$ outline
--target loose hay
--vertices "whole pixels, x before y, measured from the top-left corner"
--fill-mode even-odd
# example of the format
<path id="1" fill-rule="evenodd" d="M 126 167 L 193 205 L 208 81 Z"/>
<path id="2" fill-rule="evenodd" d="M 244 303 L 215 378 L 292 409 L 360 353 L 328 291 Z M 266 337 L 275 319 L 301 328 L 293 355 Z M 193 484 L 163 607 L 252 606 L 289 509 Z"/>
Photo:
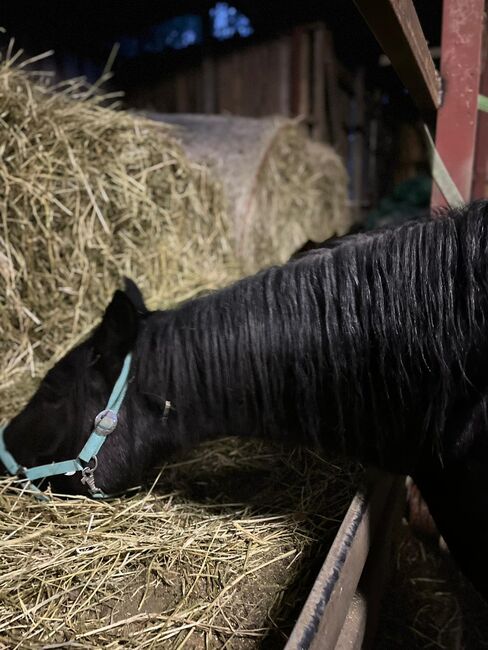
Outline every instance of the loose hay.
<path id="1" fill-rule="evenodd" d="M 164 467 L 157 486 L 106 504 L 84 499 L 54 499 L 46 504 L 12 492 L 13 480 L 0 480 L 0 648 L 104 647 L 164 648 L 255 648 L 263 638 L 275 639 L 279 648 L 303 600 L 315 569 L 313 560 L 324 556 L 353 493 L 351 473 L 304 452 L 290 452 L 258 442 L 226 440 L 203 446 L 178 465 Z M 170 130 L 111 109 L 79 80 L 52 88 L 47 80 L 30 75 L 9 61 L 0 64 L 0 324 L 0 385 L 2 400 L 0 418 L 9 417 L 23 404 L 49 365 L 88 331 L 103 310 L 122 273 L 132 276 L 141 286 L 151 306 L 164 306 L 226 284 L 243 272 L 230 247 L 223 189 L 204 165 L 188 159 Z M 272 261 L 271 251 L 258 253 L 264 263 Z M 270 185 L 278 193 L 280 170 Z"/>
<path id="2" fill-rule="evenodd" d="M 331 146 L 308 139 L 298 121 L 277 117 L 255 119 L 243 117 L 215 115 L 160 114 L 152 112 L 142 113 L 160 123 L 175 125 L 185 152 L 191 160 L 209 166 L 222 184 L 226 201 L 231 238 L 236 253 L 245 271 L 251 273 L 270 263 L 283 263 L 309 240 L 319 242 L 333 236 L 344 234 L 353 224 L 353 215 L 348 206 L 347 195 L 347 174 L 342 161 Z"/>
<path id="3" fill-rule="evenodd" d="M 205 167 L 189 162 L 168 129 L 154 129 L 151 123 L 102 106 L 100 98 L 78 80 L 51 89 L 47 80 L 38 80 L 5 60 L 0 66 L 0 326 L 3 334 L 0 344 L 0 390 L 12 389 L 3 400 L 17 409 L 21 396 L 16 400 L 12 386 L 29 375 L 42 374 L 45 365 L 91 327 L 124 273 L 133 277 L 154 301 L 163 306 L 219 285 L 235 276 L 234 259 L 230 257 L 220 187 L 210 179 Z M 12 414 L 8 408 L 0 416 Z"/>
<path id="4" fill-rule="evenodd" d="M 0 481 L 0 640 L 6 648 L 100 647 L 165 648 L 257 648 L 263 638 L 281 648 L 317 566 L 313 559 L 324 557 L 353 494 L 351 472 L 316 457 L 312 452 L 286 450 L 260 442 L 228 439 L 204 445 L 178 464 L 164 466 L 157 486 L 130 498 L 106 503 L 83 499 L 55 500 L 46 504 L 6 492 L 10 481 Z"/>

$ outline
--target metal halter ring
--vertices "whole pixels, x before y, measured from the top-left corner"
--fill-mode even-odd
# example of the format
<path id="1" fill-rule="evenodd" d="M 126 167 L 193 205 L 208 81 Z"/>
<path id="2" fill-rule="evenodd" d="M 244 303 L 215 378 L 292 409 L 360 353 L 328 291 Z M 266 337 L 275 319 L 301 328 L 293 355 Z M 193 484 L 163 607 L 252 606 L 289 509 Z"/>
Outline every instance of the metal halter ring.
<path id="1" fill-rule="evenodd" d="M 118 420 L 118 415 L 113 411 L 108 409 L 101 412 L 96 416 L 94 424 L 95 431 L 98 435 L 103 436 L 107 436 L 113 432 L 117 426 Z"/>
<path id="2" fill-rule="evenodd" d="M 93 472 L 97 469 L 98 465 L 98 460 L 97 456 L 93 456 L 92 460 L 94 461 L 94 466 L 90 468 L 88 464 L 82 471 L 84 473 L 89 474 L 93 474 Z"/>

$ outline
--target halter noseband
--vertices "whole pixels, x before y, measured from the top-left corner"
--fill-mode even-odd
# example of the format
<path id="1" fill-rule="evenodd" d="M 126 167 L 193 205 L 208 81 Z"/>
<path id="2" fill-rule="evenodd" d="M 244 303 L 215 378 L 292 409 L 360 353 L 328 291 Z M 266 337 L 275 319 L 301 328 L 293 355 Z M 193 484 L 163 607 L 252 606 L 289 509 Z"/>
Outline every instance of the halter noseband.
<path id="1" fill-rule="evenodd" d="M 0 427 L 0 459 L 8 472 L 13 476 L 18 476 L 26 482 L 26 488 L 41 498 L 46 498 L 41 491 L 32 481 L 62 474 L 71 475 L 79 471 L 82 475 L 82 483 L 86 484 L 92 496 L 99 499 L 108 498 L 106 494 L 96 486 L 93 474 L 98 464 L 97 455 L 104 443 L 107 436 L 115 430 L 118 422 L 118 413 L 126 393 L 128 385 L 128 378 L 131 361 L 131 353 L 125 357 L 122 369 L 108 400 L 106 408 L 96 416 L 93 431 L 76 459 L 58 462 L 27 468 L 21 466 L 5 446 L 4 433 L 7 425 Z M 95 466 L 90 467 L 91 460 Z"/>

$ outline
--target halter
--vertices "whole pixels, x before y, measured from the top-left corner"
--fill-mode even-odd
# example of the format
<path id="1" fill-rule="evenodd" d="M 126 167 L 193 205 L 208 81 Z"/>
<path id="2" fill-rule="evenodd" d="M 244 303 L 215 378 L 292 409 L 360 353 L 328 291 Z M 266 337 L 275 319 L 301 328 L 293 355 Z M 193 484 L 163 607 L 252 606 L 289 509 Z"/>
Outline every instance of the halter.
<path id="1" fill-rule="evenodd" d="M 76 459 L 35 466 L 31 468 L 26 468 L 20 465 L 6 447 L 4 439 L 4 432 L 7 425 L 0 427 L 0 459 L 11 476 L 19 476 L 26 484 L 26 489 L 33 492 L 38 498 L 48 499 L 43 493 L 32 481 L 62 474 L 72 475 L 79 471 L 82 475 L 81 483 L 86 484 L 91 496 L 98 499 L 108 498 L 106 494 L 95 485 L 94 474 L 98 464 L 97 455 L 104 443 L 108 435 L 114 431 L 118 422 L 118 413 L 126 393 L 128 385 L 128 378 L 131 361 L 131 353 L 125 357 L 122 369 L 109 398 L 105 409 L 96 416 L 92 433 Z M 93 460 L 93 467 L 89 466 Z"/>

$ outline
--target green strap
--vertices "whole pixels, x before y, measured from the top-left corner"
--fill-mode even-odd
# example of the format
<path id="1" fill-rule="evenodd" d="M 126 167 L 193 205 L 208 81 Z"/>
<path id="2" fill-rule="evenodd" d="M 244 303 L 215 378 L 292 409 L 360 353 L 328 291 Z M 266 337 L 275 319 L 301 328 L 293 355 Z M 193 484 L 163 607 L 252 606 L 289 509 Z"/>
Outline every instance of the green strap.
<path id="1" fill-rule="evenodd" d="M 488 97 L 480 94 L 478 96 L 478 110 L 485 112 L 488 112 Z"/>
<path id="2" fill-rule="evenodd" d="M 69 474 L 84 470 L 88 464 L 97 454 L 107 438 L 107 434 L 100 433 L 96 426 L 89 437 L 82 450 L 76 459 L 51 463 L 26 469 L 20 465 L 6 447 L 4 440 L 6 425 L 0 427 L 0 459 L 10 475 L 24 475 L 27 480 L 27 488 L 36 493 L 43 494 L 31 481 L 63 474 Z M 115 429 L 116 423 L 116 418 L 126 393 L 128 385 L 128 377 L 132 358 L 130 352 L 124 360 L 122 369 L 108 400 L 106 408 L 102 413 L 109 411 L 111 415 L 115 416 Z M 97 498 L 103 498 L 108 496 L 99 491 L 91 495 Z"/>
<path id="3" fill-rule="evenodd" d="M 456 185 L 452 179 L 436 148 L 428 127 L 424 123 L 424 129 L 426 138 L 427 148 L 431 166 L 432 177 L 442 193 L 450 207 L 458 206 L 465 203 L 463 198 Z"/>
<path id="4" fill-rule="evenodd" d="M 462 196 L 450 175 L 436 148 L 428 128 L 424 123 L 424 129 L 426 137 L 427 146 L 431 167 L 432 177 L 439 188 L 450 207 L 454 207 L 465 203 Z M 488 113 L 488 97 L 480 94 L 478 96 L 478 110 Z"/>
<path id="5" fill-rule="evenodd" d="M 5 467 L 8 473 L 12 475 L 16 475 L 21 468 L 15 459 L 5 446 L 4 437 L 4 433 L 6 426 L 2 426 L 0 429 L 0 459 Z"/>

